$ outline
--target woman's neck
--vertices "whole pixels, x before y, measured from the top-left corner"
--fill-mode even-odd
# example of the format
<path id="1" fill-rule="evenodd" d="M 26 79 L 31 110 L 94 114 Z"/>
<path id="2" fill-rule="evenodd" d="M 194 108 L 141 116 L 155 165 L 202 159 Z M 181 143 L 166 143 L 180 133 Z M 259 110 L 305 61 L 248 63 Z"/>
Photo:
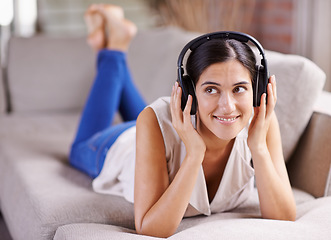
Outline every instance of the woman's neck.
<path id="1" fill-rule="evenodd" d="M 198 130 L 205 142 L 206 146 L 206 150 L 204 159 L 202 165 L 205 177 L 209 200 L 211 203 L 214 198 L 218 189 L 226 166 L 234 144 L 235 138 L 230 140 L 224 140 L 217 137 L 211 132 L 207 129 L 209 131 L 204 131 L 204 129 L 199 128 Z"/>

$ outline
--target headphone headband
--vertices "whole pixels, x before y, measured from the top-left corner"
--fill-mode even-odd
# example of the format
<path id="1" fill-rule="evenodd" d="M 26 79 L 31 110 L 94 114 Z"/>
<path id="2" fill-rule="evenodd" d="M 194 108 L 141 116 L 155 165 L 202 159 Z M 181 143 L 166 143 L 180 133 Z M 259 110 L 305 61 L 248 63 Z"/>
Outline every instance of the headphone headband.
<path id="1" fill-rule="evenodd" d="M 189 49 L 193 51 L 201 45 L 206 42 L 213 39 L 233 39 L 241 42 L 246 43 L 249 41 L 253 43 L 258 49 L 262 58 L 261 61 L 261 66 L 262 64 L 265 68 L 266 67 L 264 50 L 261 44 L 253 37 L 247 34 L 239 32 L 231 31 L 220 31 L 218 32 L 214 32 L 202 35 L 192 40 L 186 44 L 180 53 L 177 64 L 178 70 L 183 68 L 183 60 L 186 53 Z"/>

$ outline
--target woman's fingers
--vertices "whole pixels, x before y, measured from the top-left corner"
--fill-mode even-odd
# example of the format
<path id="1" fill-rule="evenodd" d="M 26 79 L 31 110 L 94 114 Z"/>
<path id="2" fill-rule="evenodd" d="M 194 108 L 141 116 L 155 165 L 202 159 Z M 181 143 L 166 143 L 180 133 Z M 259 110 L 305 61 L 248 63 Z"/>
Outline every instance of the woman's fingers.
<path id="1" fill-rule="evenodd" d="M 269 80 L 269 82 L 267 86 L 267 95 L 266 93 L 262 94 L 261 99 L 261 103 L 259 107 L 255 108 L 256 113 L 254 115 L 252 122 L 257 124 L 261 126 L 261 127 L 264 126 L 268 129 L 270 121 L 271 118 L 275 108 L 277 95 L 276 90 L 276 86 L 275 77 L 271 76 Z"/>
<path id="2" fill-rule="evenodd" d="M 276 88 L 276 84 L 275 77 L 274 75 L 270 77 L 270 81 L 268 84 L 267 88 L 268 96 L 268 100 L 266 114 L 266 119 L 269 120 L 272 115 L 273 112 L 276 104 L 277 97 Z"/>
<path id="3" fill-rule="evenodd" d="M 177 82 L 176 82 L 173 88 L 171 95 L 171 106 L 172 121 L 175 128 L 180 129 L 184 129 L 189 130 L 192 126 L 191 119 L 191 115 L 190 115 L 193 99 L 191 95 L 189 95 L 188 99 L 185 106 L 184 110 L 182 110 L 181 105 L 181 100 L 182 92 L 181 88 Z"/>
<path id="4" fill-rule="evenodd" d="M 179 89 L 177 81 L 173 87 L 171 95 L 171 106 L 172 110 L 177 110 L 178 106 L 178 101 Z"/>
<path id="5" fill-rule="evenodd" d="M 179 114 L 180 113 L 182 112 L 181 107 L 181 97 L 182 93 L 181 86 L 180 88 L 177 82 L 176 83 L 176 103 L 175 101 L 176 107 L 176 112 L 177 110 Z"/>
<path id="6" fill-rule="evenodd" d="M 270 82 L 272 85 L 274 100 L 276 103 L 277 99 L 277 91 L 276 82 L 276 78 L 274 74 L 273 76 L 271 76 Z"/>
<path id="7" fill-rule="evenodd" d="M 181 108 L 181 89 L 178 84 L 177 82 L 176 82 L 172 89 L 171 98 L 170 108 L 172 117 L 172 121 L 175 128 L 179 128 L 182 123 L 183 119 L 183 114 Z"/>
<path id="8" fill-rule="evenodd" d="M 185 124 L 188 120 L 191 124 L 191 115 L 190 115 L 192 104 L 193 99 L 191 95 L 189 95 L 188 98 L 186 105 L 183 112 L 184 122 Z"/>
<path id="9" fill-rule="evenodd" d="M 266 98 L 267 94 L 265 93 L 263 93 L 261 97 L 260 106 L 258 108 L 258 112 L 257 121 L 261 122 L 261 123 L 265 120 L 266 116 Z"/>

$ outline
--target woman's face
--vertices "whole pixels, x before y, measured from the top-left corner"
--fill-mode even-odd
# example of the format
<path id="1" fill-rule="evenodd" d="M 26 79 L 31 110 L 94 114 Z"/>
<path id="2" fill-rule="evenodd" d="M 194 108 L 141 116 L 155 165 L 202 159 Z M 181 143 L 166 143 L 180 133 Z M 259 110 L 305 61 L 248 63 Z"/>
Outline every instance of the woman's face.
<path id="1" fill-rule="evenodd" d="M 251 80 L 249 72 L 238 60 L 231 60 L 226 62 L 218 63 L 210 65 L 201 75 L 196 85 L 196 93 L 198 104 L 198 113 L 200 121 L 199 130 L 203 135 L 212 133 L 219 138 L 225 140 L 230 140 L 236 137 L 237 135 L 248 123 L 252 113 L 253 99 L 253 93 Z"/>

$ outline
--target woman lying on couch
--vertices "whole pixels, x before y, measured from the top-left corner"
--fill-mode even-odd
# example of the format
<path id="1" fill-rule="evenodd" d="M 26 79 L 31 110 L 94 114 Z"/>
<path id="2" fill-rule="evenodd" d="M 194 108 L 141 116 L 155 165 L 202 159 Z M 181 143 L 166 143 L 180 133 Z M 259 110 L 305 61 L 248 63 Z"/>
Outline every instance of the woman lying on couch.
<path id="1" fill-rule="evenodd" d="M 126 61 L 126 52 L 136 32 L 135 25 L 124 18 L 122 8 L 110 5 L 93 5 L 87 10 L 86 19 L 89 31 L 88 42 L 93 49 L 98 52 L 96 78 L 87 101 L 70 155 L 70 164 L 95 178 L 93 184 L 94 190 L 101 193 L 119 195 L 134 203 L 136 231 L 141 234 L 162 237 L 170 236 L 175 232 L 183 217 L 229 211 L 237 207 L 248 199 L 254 187 L 254 175 L 258 192 L 262 218 L 285 220 L 295 220 L 296 208 L 283 157 L 279 127 L 274 110 L 276 102 L 276 84 L 274 76 L 270 77 L 266 93 L 261 96 L 261 105 L 253 109 L 253 89 L 252 85 L 256 62 L 254 54 L 247 44 L 231 39 L 218 39 L 207 41 L 192 51 L 187 61 L 186 71 L 194 83 L 196 96 L 189 95 L 182 108 L 182 87 L 176 82 L 169 97 L 160 98 L 147 107 L 132 81 Z M 114 116 L 119 109 L 124 122 L 117 125 L 111 126 Z M 190 114 L 194 96 L 197 101 L 196 123 Z"/>

